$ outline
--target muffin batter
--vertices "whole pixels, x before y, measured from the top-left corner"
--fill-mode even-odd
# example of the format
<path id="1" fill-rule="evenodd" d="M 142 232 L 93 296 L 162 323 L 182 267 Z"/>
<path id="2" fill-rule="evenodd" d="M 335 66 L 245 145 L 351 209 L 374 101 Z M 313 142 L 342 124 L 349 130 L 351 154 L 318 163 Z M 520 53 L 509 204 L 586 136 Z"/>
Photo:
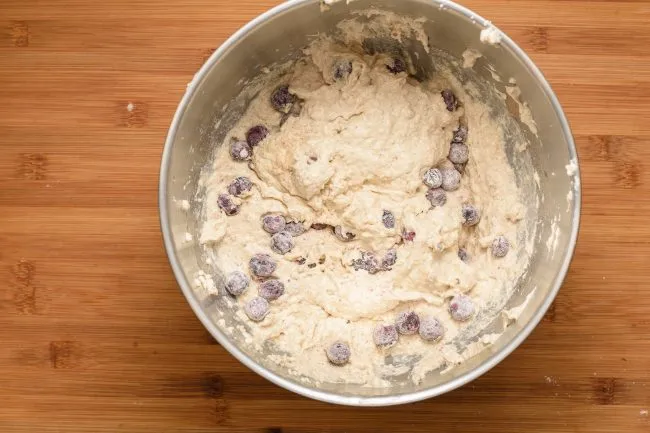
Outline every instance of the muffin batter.
<path id="1" fill-rule="evenodd" d="M 408 60 L 384 54 L 370 55 L 323 38 L 317 40 L 283 77 L 262 89 L 222 145 L 215 150 L 214 170 L 206 183 L 205 220 L 200 241 L 213 252 L 215 264 L 227 277 L 223 296 L 235 296 L 240 318 L 249 325 L 252 341 L 273 347 L 274 359 L 305 380 L 354 382 L 374 386 L 389 386 L 389 377 L 407 372 L 416 383 L 428 372 L 463 360 L 462 335 L 494 318 L 485 314 L 506 301 L 527 264 L 521 197 L 505 154 L 503 132 L 484 105 L 474 100 L 454 78 L 443 73 L 423 83 L 410 76 Z"/>

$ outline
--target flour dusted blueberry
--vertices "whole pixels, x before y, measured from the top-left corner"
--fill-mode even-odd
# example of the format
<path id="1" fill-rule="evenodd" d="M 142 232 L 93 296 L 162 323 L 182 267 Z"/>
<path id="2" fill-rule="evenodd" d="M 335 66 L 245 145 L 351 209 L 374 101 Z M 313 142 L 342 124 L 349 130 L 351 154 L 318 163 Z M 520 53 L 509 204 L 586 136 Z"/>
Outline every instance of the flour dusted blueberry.
<path id="1" fill-rule="evenodd" d="M 387 210 L 383 210 L 382 220 L 383 226 L 390 229 L 395 227 L 395 217 L 393 213 L 391 211 Z"/>
<path id="2" fill-rule="evenodd" d="M 296 101 L 296 96 L 289 92 L 288 85 L 280 85 L 271 95 L 271 103 L 274 109 L 284 113 L 288 113 L 291 109 L 292 104 Z"/>
<path id="3" fill-rule="evenodd" d="M 238 197 L 247 192 L 251 190 L 253 185 L 249 178 L 241 176 L 236 178 L 229 184 L 228 188 L 228 192 L 232 195 Z"/>
<path id="4" fill-rule="evenodd" d="M 463 225 L 468 226 L 473 226 L 479 223 L 481 217 L 480 212 L 474 205 L 470 204 L 463 204 L 461 212 L 463 220 Z"/>
<path id="5" fill-rule="evenodd" d="M 420 321 L 419 317 L 415 312 L 411 311 L 406 311 L 401 313 L 397 316 L 395 324 L 397 329 L 400 334 L 405 335 L 412 335 L 418 332 L 420 325 Z"/>
<path id="6" fill-rule="evenodd" d="M 434 188 L 427 191 L 426 196 L 427 200 L 430 202 L 432 207 L 438 207 L 442 206 L 446 203 L 447 199 L 446 192 L 441 188 Z"/>
<path id="7" fill-rule="evenodd" d="M 442 178 L 442 188 L 446 191 L 453 191 L 457 190 L 460 186 L 461 175 L 456 169 L 452 168 L 441 168 Z"/>
<path id="8" fill-rule="evenodd" d="M 225 214 L 229 216 L 235 215 L 239 213 L 240 209 L 240 205 L 236 204 L 231 196 L 227 194 L 219 194 L 217 199 L 217 203 L 220 209 L 222 209 Z"/>
<path id="9" fill-rule="evenodd" d="M 341 59 L 335 63 L 333 75 L 336 80 L 339 80 L 348 76 L 351 74 L 353 68 L 351 60 Z"/>
<path id="10" fill-rule="evenodd" d="M 287 222 L 285 226 L 284 231 L 288 232 L 289 233 L 294 237 L 300 236 L 306 232 L 306 230 L 302 222 Z"/>
<path id="11" fill-rule="evenodd" d="M 332 364 L 340 366 L 346 364 L 349 360 L 351 355 L 351 351 L 349 345 L 345 342 L 341 341 L 337 341 L 327 347 L 325 351 L 328 359 Z"/>
<path id="12" fill-rule="evenodd" d="M 263 229 L 270 234 L 274 234 L 284 230 L 286 225 L 286 219 L 281 215 L 267 215 L 263 217 L 262 222 Z"/>
<path id="13" fill-rule="evenodd" d="M 423 183 L 430 188 L 439 188 L 442 184 L 442 174 L 440 170 L 436 168 L 429 168 L 425 173 L 423 177 Z"/>
<path id="14" fill-rule="evenodd" d="M 469 320 L 475 313 L 475 307 L 474 303 L 470 297 L 466 295 L 460 294 L 453 297 L 449 305 L 449 311 L 451 316 L 454 320 L 463 322 Z"/>
<path id="15" fill-rule="evenodd" d="M 228 292 L 234 296 L 239 296 L 245 292 L 249 284 L 249 279 L 243 272 L 239 271 L 232 271 L 226 278 L 225 287 Z"/>
<path id="16" fill-rule="evenodd" d="M 250 158 L 252 154 L 252 149 L 246 141 L 238 141 L 240 140 L 231 142 L 230 154 L 233 159 L 237 161 L 242 161 L 246 160 Z"/>
<path id="17" fill-rule="evenodd" d="M 247 131 L 246 136 L 247 143 L 252 147 L 257 146 L 261 141 L 265 139 L 269 132 L 269 130 L 263 125 L 257 125 L 252 127 Z"/>
<path id="18" fill-rule="evenodd" d="M 373 332 L 373 338 L 375 345 L 381 348 L 389 348 L 393 346 L 397 343 L 399 336 L 397 330 L 395 326 L 391 324 L 378 324 L 375 328 Z"/>
<path id="19" fill-rule="evenodd" d="M 276 252 L 280 254 L 285 254 L 292 250 L 294 246 L 294 242 L 293 238 L 290 233 L 284 232 L 280 232 L 273 235 L 271 239 L 271 248 Z"/>
<path id="20" fill-rule="evenodd" d="M 448 158 L 452 163 L 457 164 L 465 164 L 469 159 L 469 149 L 467 145 L 460 143 L 453 143 L 450 147 Z"/>
<path id="21" fill-rule="evenodd" d="M 459 126 L 454 132 L 453 130 L 453 135 L 452 142 L 455 143 L 465 143 L 467 139 L 468 133 L 468 129 L 467 127 L 463 125 L 459 125 Z"/>
<path id="22" fill-rule="evenodd" d="M 501 258 L 506 256 L 509 251 L 510 245 L 509 241 L 503 236 L 501 235 L 495 238 L 492 243 L 491 248 L 492 254 L 494 257 Z"/>
<path id="23" fill-rule="evenodd" d="M 244 310 L 246 314 L 252 321 L 259 322 L 263 320 L 269 312 L 269 304 L 267 300 L 263 298 L 259 297 L 255 297 L 245 304 Z"/>
<path id="24" fill-rule="evenodd" d="M 347 242 L 351 241 L 357 236 L 353 233 L 349 232 L 346 230 L 341 226 L 336 226 L 334 229 L 334 233 L 337 238 L 342 241 Z"/>
<path id="25" fill-rule="evenodd" d="M 416 232 L 405 228 L 402 233 L 402 239 L 405 241 L 410 242 L 414 241 L 414 240 L 416 236 Z"/>
<path id="26" fill-rule="evenodd" d="M 400 58 L 395 58 L 393 59 L 392 60 L 392 64 L 388 65 L 387 64 L 387 68 L 391 73 L 396 74 L 403 72 L 404 72 L 408 69 L 404 60 Z"/>
<path id="27" fill-rule="evenodd" d="M 360 259 L 353 259 L 352 265 L 355 270 L 364 270 L 371 274 L 377 273 L 380 269 L 380 265 L 378 260 L 374 253 L 370 252 L 362 251 Z"/>
<path id="28" fill-rule="evenodd" d="M 454 93 L 449 89 L 446 89 L 441 92 L 441 94 L 445 104 L 448 111 L 455 111 L 458 107 L 458 101 Z"/>
<path id="29" fill-rule="evenodd" d="M 260 277 L 267 277 L 271 276 L 276 269 L 277 265 L 274 259 L 270 255 L 261 253 L 255 255 L 250 259 L 249 264 L 250 269 L 253 275 Z"/>
<path id="30" fill-rule="evenodd" d="M 383 269 L 388 269 L 396 263 L 397 259 L 397 251 L 394 247 L 386 252 L 382 260 L 381 264 Z"/>
<path id="31" fill-rule="evenodd" d="M 468 262 L 469 260 L 469 254 L 465 248 L 459 248 L 458 252 L 458 256 L 460 260 L 464 262 Z"/>
<path id="32" fill-rule="evenodd" d="M 440 340 L 444 336 L 445 330 L 443 325 L 437 318 L 429 316 L 425 316 L 420 320 L 419 334 L 422 339 L 433 342 Z"/>
<path id="33" fill-rule="evenodd" d="M 258 292 L 259 292 L 259 296 L 269 301 L 275 300 L 282 296 L 285 289 L 285 285 L 279 280 L 275 279 L 271 279 L 265 281 L 260 284 Z"/>

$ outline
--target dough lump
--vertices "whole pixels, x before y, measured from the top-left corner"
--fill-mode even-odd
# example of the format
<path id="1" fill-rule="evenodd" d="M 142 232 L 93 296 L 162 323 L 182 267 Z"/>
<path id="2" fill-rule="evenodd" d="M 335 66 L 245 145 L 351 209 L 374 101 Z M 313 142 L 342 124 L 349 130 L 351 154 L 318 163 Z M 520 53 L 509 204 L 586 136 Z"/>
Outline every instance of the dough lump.
<path id="1" fill-rule="evenodd" d="M 480 320 L 482 310 L 508 297 L 527 263 L 528 253 L 520 241 L 525 226 L 512 210 L 522 208 L 520 193 L 505 153 L 502 129 L 484 104 L 474 99 L 453 77 L 443 74 L 421 83 L 405 72 L 393 74 L 388 67 L 395 60 L 383 54 L 369 55 L 345 47 L 327 38 L 321 38 L 279 79 L 266 84 L 215 152 L 212 172 L 206 182 L 205 214 L 201 240 L 212 253 L 217 267 L 226 274 L 237 271 L 249 273 L 248 262 L 256 254 L 269 254 L 278 264 L 273 276 L 284 283 L 284 294 L 270 302 L 270 312 L 259 324 L 244 320 L 257 347 L 268 346 L 277 354 L 272 359 L 305 380 L 358 383 L 370 386 L 390 386 L 391 375 L 408 371 L 415 382 L 459 357 L 458 343 L 468 324 L 453 320 L 449 312 L 449 299 L 463 293 L 472 298 L 478 312 L 472 320 Z M 456 191 L 448 191 L 445 205 L 432 207 L 422 176 L 431 168 L 454 169 L 447 159 L 455 130 L 466 125 L 469 159 Z M 397 316 L 407 310 L 437 321 L 445 336 L 430 342 L 417 335 L 405 335 L 391 348 L 377 348 L 372 333 L 379 324 L 394 323 Z M 302 223 L 307 232 L 294 237 L 293 249 L 281 255 L 271 248 L 271 238 L 261 224 L 266 215 L 282 215 L 287 223 Z M 253 188 L 238 198 L 242 203 L 238 215 L 228 216 L 217 206 L 217 199 L 236 178 L 243 176 L 252 180 Z M 233 160 L 229 151 L 230 144 L 244 139 L 249 128 L 263 124 L 270 133 L 252 149 L 250 161 Z M 296 98 L 296 109 L 287 114 L 275 110 L 270 103 L 272 91 L 285 84 Z M 373 254 L 381 264 L 382 256 L 392 250 L 394 263 L 373 273 L 352 265 L 364 254 Z M 329 362 L 324 350 L 339 340 L 349 345 L 351 353 L 348 363 L 340 367 Z M 511 242 L 511 252 L 503 258 L 494 258 L 489 249 L 496 236 L 503 236 Z M 474 226 L 463 225 L 463 206 L 469 203 L 480 211 L 480 221 Z M 258 283 L 252 280 L 250 288 L 237 298 L 238 309 L 258 296 Z M 452 88 L 461 106 L 449 112 L 440 91 Z M 394 216 L 394 227 L 387 227 L 382 220 L 386 210 Z M 414 233 L 414 239 L 405 241 L 403 233 Z"/>

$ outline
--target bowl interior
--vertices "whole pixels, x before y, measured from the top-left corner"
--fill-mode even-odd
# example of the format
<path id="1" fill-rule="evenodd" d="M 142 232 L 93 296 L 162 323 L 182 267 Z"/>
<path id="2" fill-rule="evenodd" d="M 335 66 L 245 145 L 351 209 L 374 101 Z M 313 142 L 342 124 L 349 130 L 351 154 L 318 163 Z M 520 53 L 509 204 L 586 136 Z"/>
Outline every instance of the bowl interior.
<path id="1" fill-rule="evenodd" d="M 337 403 L 367 405 L 396 404 L 436 395 L 461 385 L 489 369 L 519 344 L 539 321 L 561 285 L 572 254 L 577 231 L 580 203 L 578 174 L 568 175 L 566 165 L 576 159 L 575 150 L 566 121 L 552 92 L 539 72 L 515 44 L 504 35 L 499 45 L 480 43 L 479 35 L 487 22 L 465 9 L 451 3 L 426 0 L 381 1 L 357 0 L 349 4 L 337 3 L 326 13 L 321 12 L 318 0 L 287 2 L 254 21 L 228 41 L 212 56 L 193 80 L 172 124 L 162 162 L 160 203 L 162 224 L 169 256 L 180 285 L 200 319 L 221 344 L 252 369 L 281 385 L 308 396 Z M 205 262 L 201 246 L 185 239 L 188 232 L 198 240 L 202 214 L 200 177 L 202 171 L 211 160 L 216 143 L 220 142 L 254 95 L 247 86 L 264 68 L 281 60 L 296 58 L 316 33 L 332 33 L 339 21 L 349 18 L 350 12 L 365 10 L 371 6 L 410 17 L 427 19 L 424 26 L 434 53 L 430 58 L 416 42 L 401 44 L 418 66 L 418 73 L 425 76 L 441 62 L 453 69 L 461 81 L 474 83 L 479 95 L 498 111 L 508 110 L 512 115 L 506 128 L 506 150 L 520 186 L 529 199 L 527 220 L 536 225 L 533 256 L 528 271 L 520 280 L 506 308 L 518 307 L 526 300 L 518 320 L 506 329 L 494 343 L 462 365 L 445 374 L 434 372 L 417 386 L 406 380 L 397 380 L 392 388 L 376 388 L 336 383 L 321 384 L 317 387 L 298 381 L 284 369 L 267 360 L 265 353 L 252 350 L 237 334 L 225 335 L 220 327 L 236 324 L 236 318 L 217 296 L 209 295 L 201 283 L 201 271 L 214 276 L 217 286 L 221 284 L 220 272 Z M 537 126 L 536 134 L 520 120 L 519 105 L 511 98 L 501 99 L 498 92 L 506 93 L 510 77 L 515 80 Z M 483 54 L 472 69 L 464 69 L 456 62 L 469 47 Z M 524 135 L 530 144 L 525 151 L 515 149 Z M 503 321 L 496 317 L 490 332 L 502 330 Z M 535 172 L 516 169 L 527 165 L 535 167 Z M 189 201 L 190 210 L 183 209 L 182 200 Z"/>

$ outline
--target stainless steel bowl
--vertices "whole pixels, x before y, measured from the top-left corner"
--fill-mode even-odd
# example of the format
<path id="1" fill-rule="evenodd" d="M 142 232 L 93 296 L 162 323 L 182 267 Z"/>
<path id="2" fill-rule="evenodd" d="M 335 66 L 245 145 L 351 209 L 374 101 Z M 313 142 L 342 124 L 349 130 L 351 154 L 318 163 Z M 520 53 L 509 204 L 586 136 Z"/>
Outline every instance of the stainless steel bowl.
<path id="1" fill-rule="evenodd" d="M 569 126 L 555 95 L 539 70 L 522 50 L 504 34 L 499 45 L 486 45 L 479 42 L 479 33 L 490 23 L 469 10 L 452 2 L 431 0 L 355 0 L 348 5 L 343 1 L 334 4 L 329 12 L 322 14 L 319 0 L 296 0 L 284 3 L 255 19 L 229 38 L 208 60 L 193 79 L 176 112 L 165 144 L 161 167 L 159 194 L 160 216 L 165 245 L 173 271 L 185 296 L 199 319 L 219 343 L 249 368 L 284 388 L 315 399 L 340 404 L 364 406 L 394 405 L 425 399 L 455 389 L 486 372 L 513 351 L 533 330 L 557 294 L 569 266 L 578 233 L 580 210 L 580 186 L 578 169 L 569 177 L 566 167 L 573 160 L 577 165 L 577 156 Z M 233 318 L 215 296 L 210 296 L 194 283 L 197 273 L 202 270 L 216 275 L 219 285 L 219 272 L 204 262 L 199 245 L 186 239 L 187 231 L 197 240 L 202 208 L 197 198 L 201 170 L 210 160 L 215 145 L 227 132 L 229 122 L 245 108 L 246 100 L 238 97 L 246 81 L 258 75 L 264 66 L 297 55 L 314 34 L 331 32 L 339 21 L 349 17 L 349 12 L 367 9 L 371 6 L 408 16 L 426 18 L 425 29 L 433 46 L 440 48 L 459 59 L 466 48 L 476 48 L 484 55 L 472 72 L 486 83 L 503 88 L 504 83 L 492 80 L 491 67 L 502 77 L 512 77 L 516 80 L 538 126 L 538 136 L 533 135 L 523 126 L 532 144 L 525 152 L 515 152 L 513 142 L 507 142 L 507 153 L 513 164 L 517 165 L 517 158 L 530 158 L 539 178 L 536 182 L 518 173 L 518 181 L 527 193 L 542 200 L 531 214 L 536 219 L 537 229 L 533 258 L 528 271 L 521 279 L 507 307 L 518 306 L 528 297 L 519 319 L 492 345 L 448 374 L 431 374 L 419 385 L 399 383 L 390 388 L 377 388 L 331 383 L 315 387 L 298 381 L 284 369 L 272 363 L 262 354 L 251 350 L 236 336 L 225 335 L 215 319 L 218 309 L 224 310 L 226 323 Z M 190 210 L 183 209 L 182 200 L 189 200 Z"/>

